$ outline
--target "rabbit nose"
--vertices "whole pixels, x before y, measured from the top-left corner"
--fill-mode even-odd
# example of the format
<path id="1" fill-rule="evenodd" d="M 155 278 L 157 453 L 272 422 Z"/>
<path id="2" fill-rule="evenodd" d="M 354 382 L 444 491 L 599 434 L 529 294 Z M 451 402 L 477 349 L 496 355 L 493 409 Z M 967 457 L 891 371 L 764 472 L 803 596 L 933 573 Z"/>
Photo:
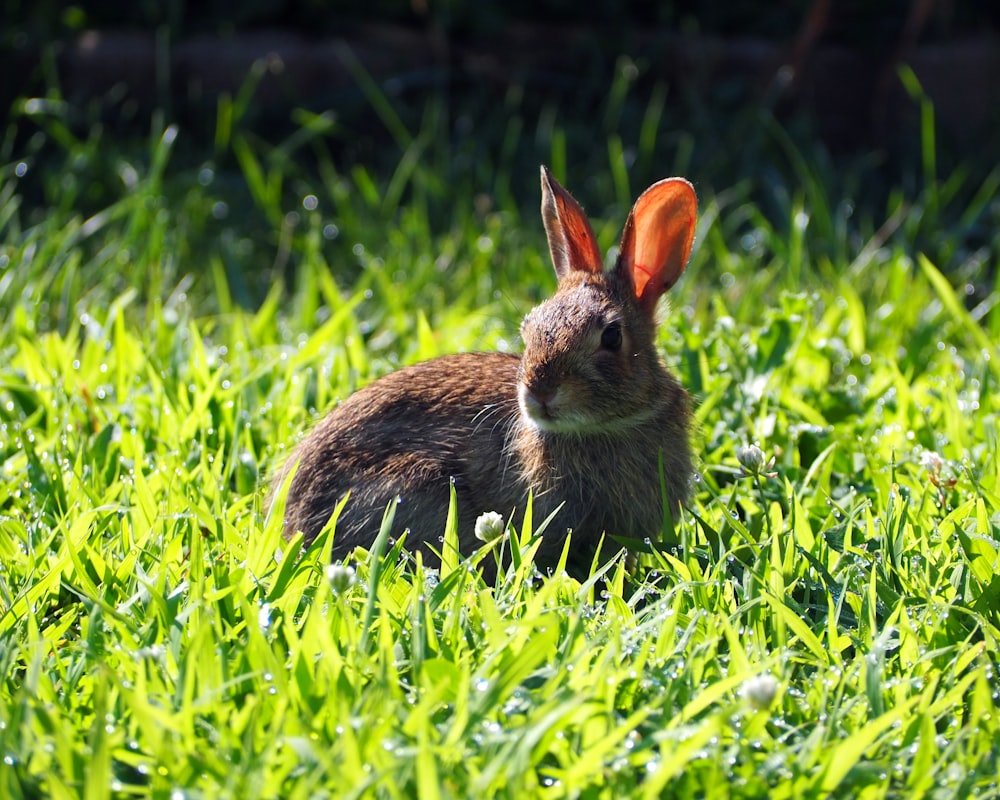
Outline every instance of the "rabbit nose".
<path id="1" fill-rule="evenodd" d="M 545 370 L 534 370 L 525 375 L 524 380 L 524 384 L 525 388 L 530 395 L 541 404 L 545 405 L 552 400 L 556 393 L 558 388 L 558 382 Z"/>
<path id="2" fill-rule="evenodd" d="M 527 387 L 529 394 L 537 400 L 540 404 L 545 405 L 551 401 L 556 392 L 555 388 L 551 386 L 539 387 L 529 385 Z"/>

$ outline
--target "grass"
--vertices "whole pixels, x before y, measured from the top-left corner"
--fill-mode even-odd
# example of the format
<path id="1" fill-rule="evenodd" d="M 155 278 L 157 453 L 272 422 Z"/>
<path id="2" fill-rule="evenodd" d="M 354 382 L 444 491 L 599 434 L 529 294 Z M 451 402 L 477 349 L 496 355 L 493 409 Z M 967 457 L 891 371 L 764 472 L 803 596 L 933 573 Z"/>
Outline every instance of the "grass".
<path id="1" fill-rule="evenodd" d="M 222 110 L 211 157 L 174 152 L 185 132 L 166 126 L 139 147 L 116 145 L 96 128 L 79 135 L 51 107 L 24 106 L 17 134 L 4 140 L 0 230 L 0 793 L 8 797 L 944 797 L 999 796 L 1000 480 L 996 394 L 1000 370 L 995 191 L 999 173 L 962 172 L 920 188 L 886 193 L 876 212 L 839 200 L 865 184 L 865 164 L 843 174 L 776 127 L 751 128 L 770 159 L 719 164 L 711 146 L 662 132 L 662 96 L 631 116 L 621 108 L 637 101 L 620 75 L 604 110 L 608 151 L 576 160 L 573 130 L 543 115 L 535 133 L 515 114 L 482 164 L 473 137 L 447 144 L 448 114 L 430 101 L 418 123 L 379 103 L 397 145 L 388 167 L 342 166 L 336 124 L 304 114 L 288 140 L 270 146 L 239 125 L 241 98 Z M 672 164 L 697 182 L 703 206 L 696 253 L 664 319 L 662 351 L 698 400 L 696 442 L 702 475 L 689 508 L 659 543 L 640 543 L 637 572 L 620 559 L 582 585 L 561 574 L 538 581 L 529 557 L 538 520 L 515 518 L 510 533 L 517 566 L 491 587 L 466 563 L 449 560 L 435 574 L 383 539 L 345 568 L 329 568 L 324 544 L 301 555 L 262 508 L 269 472 L 303 431 L 341 396 L 398 365 L 457 350 L 517 348 L 517 319 L 553 287 L 531 184 L 516 171 L 522 160 L 578 165 L 559 176 L 588 201 L 602 245 L 613 246 L 628 204 L 657 165 Z M 747 474 L 740 451 L 756 442 L 769 464 Z M 749 177 L 776 169 L 762 194 Z M 635 171 L 619 167 L 633 140 Z"/>

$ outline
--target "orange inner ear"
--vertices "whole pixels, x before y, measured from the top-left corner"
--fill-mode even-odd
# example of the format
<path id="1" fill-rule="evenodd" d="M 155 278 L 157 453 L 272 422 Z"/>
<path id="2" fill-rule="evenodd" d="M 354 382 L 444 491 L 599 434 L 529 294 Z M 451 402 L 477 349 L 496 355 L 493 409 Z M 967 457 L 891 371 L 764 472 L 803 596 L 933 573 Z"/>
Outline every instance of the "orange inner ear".
<path id="1" fill-rule="evenodd" d="M 597 244 L 595 235 L 588 219 L 581 213 L 576 213 L 560 199 L 559 202 L 562 207 L 563 221 L 568 248 L 571 255 L 571 265 L 574 269 L 597 273 L 602 272 L 603 266 L 599 248 Z"/>
<path id="2" fill-rule="evenodd" d="M 636 202 L 624 233 L 622 252 L 632 273 L 632 278 L 636 297 L 644 306 L 654 304 L 661 294 L 671 287 L 682 274 L 690 255 L 696 226 L 697 200 L 693 188 L 686 180 L 673 178 L 652 185 Z"/>

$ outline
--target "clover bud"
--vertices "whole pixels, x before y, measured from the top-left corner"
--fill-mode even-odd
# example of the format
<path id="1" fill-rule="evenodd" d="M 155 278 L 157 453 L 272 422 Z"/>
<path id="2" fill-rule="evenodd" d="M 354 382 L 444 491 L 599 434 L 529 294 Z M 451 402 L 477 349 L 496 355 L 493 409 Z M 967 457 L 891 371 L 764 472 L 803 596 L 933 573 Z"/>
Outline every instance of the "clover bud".
<path id="1" fill-rule="evenodd" d="M 743 470 L 744 477 L 762 476 L 770 478 L 775 477 L 776 473 L 772 471 L 775 461 L 774 455 L 768 460 L 762 449 L 756 444 L 737 448 L 737 458 Z"/>
<path id="2" fill-rule="evenodd" d="M 753 475 L 758 474 L 763 466 L 765 459 L 764 454 L 760 447 L 755 444 L 739 448 L 737 452 L 737 458 L 742 467 L 748 474 Z"/>

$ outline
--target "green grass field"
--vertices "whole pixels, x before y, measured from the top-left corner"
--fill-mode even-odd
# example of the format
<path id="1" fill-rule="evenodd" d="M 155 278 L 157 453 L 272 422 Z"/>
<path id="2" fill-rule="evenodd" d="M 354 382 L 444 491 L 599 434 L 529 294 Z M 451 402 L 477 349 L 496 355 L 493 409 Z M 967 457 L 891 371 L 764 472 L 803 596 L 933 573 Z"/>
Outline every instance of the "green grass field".
<path id="1" fill-rule="evenodd" d="M 804 153 L 773 123 L 765 134 L 787 169 L 750 180 L 747 151 L 720 164 L 709 141 L 666 131 L 654 102 L 626 126 L 613 90 L 601 124 L 608 146 L 580 159 L 574 137 L 550 119 L 526 131 L 512 114 L 493 151 L 477 154 L 474 135 L 450 145 L 433 102 L 416 124 L 378 106 L 393 142 L 377 167 L 341 167 L 326 145 L 339 135 L 328 120 L 303 114 L 289 138 L 271 145 L 239 126 L 240 108 L 221 108 L 214 153 L 196 159 L 181 150 L 186 132 L 160 126 L 147 143 L 120 144 L 98 129 L 76 133 L 56 106 L 25 104 L 0 152 L 0 796 L 63 798 L 572 797 L 1000 797 L 1000 468 L 998 458 L 1000 171 L 938 170 L 931 133 L 911 186 L 892 188 L 865 206 L 866 167 L 845 171 Z M 695 254 L 665 313 L 660 344 L 669 363 L 696 397 L 700 479 L 691 505 L 660 542 L 639 542 L 635 572 L 620 558 L 582 585 L 563 575 L 537 580 L 529 556 L 535 519 L 516 517 L 509 542 L 524 558 L 493 586 L 453 559 L 434 573 L 385 543 L 332 570 L 321 543 L 304 554 L 281 540 L 279 520 L 265 516 L 268 475 L 311 424 L 349 392 L 399 365 L 463 349 L 517 349 L 518 319 L 555 287 L 537 208 L 537 164 L 544 159 L 589 208 L 602 246 L 613 247 L 631 200 L 653 179 L 680 172 L 696 183 L 702 207 Z M 768 463 L 749 475 L 738 457 L 755 442 Z"/>

